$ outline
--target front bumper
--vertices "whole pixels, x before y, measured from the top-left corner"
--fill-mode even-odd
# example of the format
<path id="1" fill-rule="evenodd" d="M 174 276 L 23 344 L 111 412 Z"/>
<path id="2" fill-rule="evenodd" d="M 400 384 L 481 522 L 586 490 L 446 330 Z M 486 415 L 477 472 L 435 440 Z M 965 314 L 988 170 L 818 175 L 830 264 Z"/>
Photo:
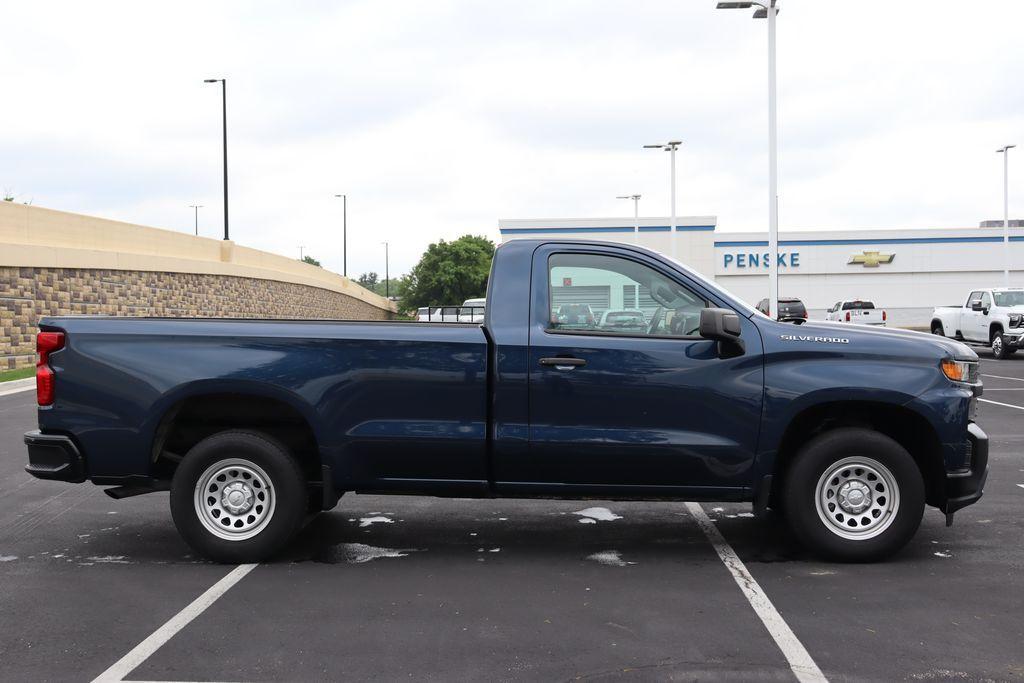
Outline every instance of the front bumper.
<path id="1" fill-rule="evenodd" d="M 988 463 L 989 439 L 983 430 L 975 423 L 971 422 L 968 426 L 968 442 L 970 446 L 970 467 L 962 471 L 946 473 L 946 502 L 943 511 L 948 515 L 976 502 L 981 498 L 988 474 Z"/>
<path id="2" fill-rule="evenodd" d="M 86 480 L 85 461 L 74 442 L 69 436 L 44 434 L 34 429 L 23 436 L 28 449 L 29 463 L 25 468 L 26 472 L 40 479 L 80 483 Z"/>
<path id="3" fill-rule="evenodd" d="M 1007 349 L 1015 349 L 1024 348 L 1024 331 L 1019 328 L 1012 328 L 1011 330 L 1003 333 L 1003 342 Z"/>

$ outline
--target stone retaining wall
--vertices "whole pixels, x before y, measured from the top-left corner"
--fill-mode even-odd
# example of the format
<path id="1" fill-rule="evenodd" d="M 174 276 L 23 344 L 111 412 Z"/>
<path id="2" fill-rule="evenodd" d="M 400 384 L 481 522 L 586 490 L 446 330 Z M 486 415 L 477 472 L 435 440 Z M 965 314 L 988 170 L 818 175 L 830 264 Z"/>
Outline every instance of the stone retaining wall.
<path id="1" fill-rule="evenodd" d="M 35 352 L 34 339 L 41 316 L 93 314 L 127 316 L 290 318 L 309 319 L 388 319 L 390 312 L 359 299 L 329 289 L 275 280 L 212 274 L 98 269 L 0 266 L 0 371 L 33 365 Z"/>

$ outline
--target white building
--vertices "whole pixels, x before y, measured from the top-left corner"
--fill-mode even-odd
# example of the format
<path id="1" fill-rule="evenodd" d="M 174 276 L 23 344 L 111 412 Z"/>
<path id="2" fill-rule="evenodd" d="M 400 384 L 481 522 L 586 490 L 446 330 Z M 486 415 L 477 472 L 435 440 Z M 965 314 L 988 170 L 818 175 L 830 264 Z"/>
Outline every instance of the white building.
<path id="1" fill-rule="evenodd" d="M 971 289 L 1002 286 L 1004 258 L 1003 232 L 1001 228 L 810 231 L 780 232 L 779 245 L 780 296 L 798 297 L 806 303 L 812 318 L 824 318 L 824 311 L 841 299 L 856 298 L 869 300 L 888 311 L 890 325 L 927 326 L 931 309 L 937 305 L 962 305 Z M 716 216 L 678 217 L 675 235 L 671 234 L 668 218 L 640 218 L 639 233 L 634 232 L 633 219 L 613 218 L 534 220 L 510 219 L 498 221 L 502 241 L 518 238 L 572 238 L 633 243 L 670 255 L 675 240 L 675 257 L 754 305 L 767 295 L 767 233 L 718 232 Z M 1010 228 L 1011 286 L 1024 286 L 1024 228 Z"/>

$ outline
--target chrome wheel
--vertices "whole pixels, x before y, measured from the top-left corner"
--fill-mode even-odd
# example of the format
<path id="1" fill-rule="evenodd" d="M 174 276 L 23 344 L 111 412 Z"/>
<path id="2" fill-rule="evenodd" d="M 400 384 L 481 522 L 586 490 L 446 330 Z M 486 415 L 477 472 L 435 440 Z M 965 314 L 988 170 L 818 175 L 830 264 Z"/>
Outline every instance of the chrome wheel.
<path id="1" fill-rule="evenodd" d="M 276 498 L 270 478 L 262 468 L 245 459 L 235 458 L 220 461 L 212 465 L 199 477 L 194 494 L 195 512 L 207 530 L 219 538 L 233 541 L 251 538 L 263 530 L 270 521 L 274 513 Z"/>
<path id="2" fill-rule="evenodd" d="M 873 538 L 884 532 L 894 522 L 899 506 L 899 488 L 892 473 L 878 461 L 867 457 L 849 457 L 834 463 L 819 479 L 815 493 L 816 510 L 821 520 L 831 532 L 845 539 L 862 540 Z"/>
<path id="3" fill-rule="evenodd" d="M 1003 354 L 1003 342 L 1001 334 L 995 334 L 992 338 L 991 345 L 991 349 L 994 356 L 999 357 Z"/>

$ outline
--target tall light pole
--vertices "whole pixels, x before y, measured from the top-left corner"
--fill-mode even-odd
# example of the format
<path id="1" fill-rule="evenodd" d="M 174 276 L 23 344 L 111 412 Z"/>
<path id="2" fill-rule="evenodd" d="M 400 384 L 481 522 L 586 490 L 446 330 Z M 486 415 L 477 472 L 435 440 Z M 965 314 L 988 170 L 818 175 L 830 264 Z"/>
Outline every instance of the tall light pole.
<path id="1" fill-rule="evenodd" d="M 300 256 L 300 261 L 304 261 L 304 253 L 303 255 L 304 246 L 299 246 Z"/>
<path id="2" fill-rule="evenodd" d="M 347 194 L 336 194 L 335 197 L 339 197 L 343 199 L 343 276 L 347 277 Z"/>
<path id="3" fill-rule="evenodd" d="M 386 240 L 382 243 L 385 247 L 385 280 L 386 298 L 390 298 L 389 288 L 390 284 L 389 279 L 389 244 Z"/>
<path id="4" fill-rule="evenodd" d="M 628 199 L 634 201 L 634 242 L 638 242 L 639 226 L 639 222 L 638 203 L 641 198 L 641 194 L 631 194 L 633 195 L 617 196 L 616 199 Z"/>
<path id="5" fill-rule="evenodd" d="M 638 203 L 641 198 L 641 194 L 633 194 L 631 195 L 617 196 L 616 199 L 631 199 L 634 203 L 634 242 L 638 242 L 639 232 L 639 218 Z M 634 307 L 639 309 L 639 285 L 638 283 L 634 285 Z"/>
<path id="6" fill-rule="evenodd" d="M 226 79 L 205 79 L 203 83 L 215 83 L 220 82 L 222 86 L 222 112 L 223 134 L 223 181 L 224 203 L 224 240 L 229 240 L 228 199 L 228 172 L 227 149 L 226 97 Z"/>
<path id="7" fill-rule="evenodd" d="M 683 143 L 680 141 L 670 141 L 663 144 L 644 145 L 643 147 L 649 149 L 663 149 L 670 152 L 671 162 L 670 182 L 671 184 L 670 192 L 671 216 L 670 234 L 671 239 L 670 244 L 670 253 L 673 258 L 677 257 L 676 242 L 676 160 L 675 156 L 677 148 Z"/>
<path id="8" fill-rule="evenodd" d="M 195 209 L 195 235 L 198 236 L 198 208 L 204 208 L 203 205 L 189 205 L 189 207 Z"/>
<path id="9" fill-rule="evenodd" d="M 776 16 L 779 11 L 779 0 L 765 0 L 765 2 L 717 2 L 717 9 L 737 9 L 759 7 L 753 14 L 753 19 L 767 18 L 768 32 L 768 94 L 769 160 L 769 293 L 768 299 L 769 317 L 777 318 L 778 297 L 779 293 L 778 280 L 778 213 L 777 178 L 777 129 L 776 106 Z"/>
<path id="10" fill-rule="evenodd" d="M 1003 154 L 1004 168 L 1004 219 L 1003 223 L 1004 261 L 1004 286 L 1008 287 L 1010 284 L 1010 260 L 1009 237 L 1008 187 L 1008 162 L 1009 150 L 1017 146 L 1015 145 L 1006 145 L 1000 149 L 996 150 L 999 153 Z"/>

